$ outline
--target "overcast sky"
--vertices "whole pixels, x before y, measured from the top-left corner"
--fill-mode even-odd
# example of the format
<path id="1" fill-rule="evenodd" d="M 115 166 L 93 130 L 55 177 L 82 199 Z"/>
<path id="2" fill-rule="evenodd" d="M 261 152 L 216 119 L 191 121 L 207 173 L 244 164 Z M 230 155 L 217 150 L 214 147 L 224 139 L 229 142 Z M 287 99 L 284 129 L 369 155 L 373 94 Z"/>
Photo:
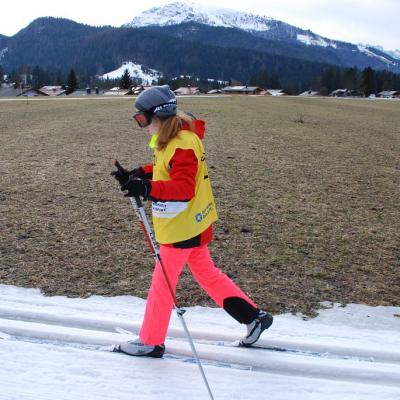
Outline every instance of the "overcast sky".
<path id="1" fill-rule="evenodd" d="M 197 3 L 241 10 L 271 17 L 305 29 L 309 29 L 318 34 L 332 39 L 348 41 L 354 43 L 365 43 L 382 46 L 388 50 L 400 49 L 400 0 L 248 0 L 244 1 L 232 0 L 198 0 Z M 75 21 L 92 25 L 111 25 L 118 26 L 129 21 L 140 12 L 156 6 L 161 6 L 172 2 L 172 0 L 150 0 L 146 1 L 124 0 L 69 0 L 65 1 L 49 0 L 8 0 L 3 2 L 0 8 L 0 33 L 8 36 L 12 36 L 36 18 L 43 16 L 49 16 L 69 18 Z"/>

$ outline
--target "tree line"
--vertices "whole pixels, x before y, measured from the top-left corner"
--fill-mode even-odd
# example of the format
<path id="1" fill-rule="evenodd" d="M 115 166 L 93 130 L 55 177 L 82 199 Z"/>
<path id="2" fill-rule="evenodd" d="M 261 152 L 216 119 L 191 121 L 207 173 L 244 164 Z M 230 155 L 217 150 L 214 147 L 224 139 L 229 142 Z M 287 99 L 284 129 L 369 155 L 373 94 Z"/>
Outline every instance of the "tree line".
<path id="1" fill-rule="evenodd" d="M 355 68 L 328 67 L 324 69 L 314 78 L 309 86 L 305 85 L 304 82 L 299 81 L 297 87 L 292 83 L 282 83 L 275 71 L 271 73 L 264 69 L 250 79 L 251 85 L 274 89 L 283 89 L 290 94 L 298 94 L 306 90 L 318 91 L 322 95 L 327 95 L 337 89 L 346 89 L 357 92 L 363 95 L 367 96 L 387 90 L 400 90 L 400 75 L 387 71 L 375 70 L 369 67 L 362 70 Z"/>
<path id="2" fill-rule="evenodd" d="M 289 94 L 295 95 L 307 90 L 317 91 L 322 95 L 327 95 L 337 89 L 347 89 L 358 92 L 363 95 L 367 96 L 386 90 L 400 90 L 400 75 L 387 71 L 375 70 L 370 67 L 361 70 L 357 68 L 344 68 L 329 66 L 315 72 L 313 77 L 302 78 L 300 71 L 294 71 L 294 76 L 290 79 L 279 74 L 279 70 L 262 68 L 258 73 L 251 75 L 248 80 L 242 81 L 242 85 L 257 86 L 272 89 L 283 89 Z M 86 73 L 76 73 L 72 67 L 67 74 L 57 69 L 48 69 L 37 66 L 33 67 L 24 65 L 8 74 L 8 81 L 15 83 L 18 87 L 22 84 L 37 89 L 46 85 L 65 86 L 70 93 L 78 88 L 93 87 L 97 86 L 101 89 L 108 89 L 115 86 L 126 88 L 142 84 L 141 78 L 131 77 L 127 69 L 120 79 L 99 79 Z M 165 76 L 151 83 L 156 84 L 169 84 L 172 89 L 187 85 L 199 87 L 204 91 L 221 88 L 231 83 L 233 79 L 229 79 L 225 81 L 199 78 L 194 75 L 185 75 L 178 77 L 171 77 Z M 3 82 L 4 70 L 0 64 L 0 83 Z"/>
<path id="3" fill-rule="evenodd" d="M 70 69 L 67 75 L 65 75 L 59 70 L 50 70 L 42 68 L 38 66 L 32 67 L 25 65 L 7 74 L 7 82 L 12 83 L 17 87 L 30 87 L 37 90 L 44 86 L 63 86 L 67 89 L 67 94 L 71 93 L 80 87 L 80 83 L 74 69 Z M 0 64 L 0 83 L 4 83 L 4 70 Z"/>

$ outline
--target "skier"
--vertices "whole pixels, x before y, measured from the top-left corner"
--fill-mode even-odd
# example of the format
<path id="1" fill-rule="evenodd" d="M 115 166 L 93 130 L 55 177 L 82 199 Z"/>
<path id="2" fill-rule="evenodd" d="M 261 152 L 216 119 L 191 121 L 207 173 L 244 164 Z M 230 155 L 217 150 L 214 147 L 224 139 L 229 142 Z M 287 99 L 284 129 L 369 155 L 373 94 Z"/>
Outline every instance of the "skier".
<path id="1" fill-rule="evenodd" d="M 170 89 L 168 85 L 150 87 L 139 95 L 135 103 L 136 111 L 134 118 L 140 127 L 145 129 L 151 135 L 150 146 L 154 150 L 153 163 L 135 168 L 131 171 L 122 168 L 112 173 L 128 196 L 132 197 L 139 196 L 152 200 L 152 216 L 156 240 L 160 245 L 160 255 L 173 290 L 176 290 L 178 279 L 186 263 L 197 281 L 215 302 L 240 323 L 247 325 L 247 334 L 240 342 L 240 346 L 250 346 L 258 340 L 263 331 L 270 327 L 274 318 L 270 313 L 260 310 L 254 302 L 229 278 L 214 265 L 207 246 L 212 240 L 212 224 L 218 219 L 209 177 L 202 140 L 205 130 L 205 122 L 190 115 L 178 112 L 175 94 Z M 173 299 L 159 263 L 156 263 L 148 295 L 144 319 L 137 340 L 120 344 L 120 350 L 128 354 L 136 356 L 163 357 L 165 349 L 164 343 L 173 306 Z"/>

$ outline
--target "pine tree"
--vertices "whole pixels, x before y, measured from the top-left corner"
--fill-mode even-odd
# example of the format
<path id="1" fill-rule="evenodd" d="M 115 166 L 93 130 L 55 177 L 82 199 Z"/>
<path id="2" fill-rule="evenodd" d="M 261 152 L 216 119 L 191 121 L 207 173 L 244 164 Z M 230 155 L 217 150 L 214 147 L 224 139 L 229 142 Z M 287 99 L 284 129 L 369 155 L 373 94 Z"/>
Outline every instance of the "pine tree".
<path id="1" fill-rule="evenodd" d="M 0 84 L 3 83 L 4 79 L 4 72 L 2 67 L 0 64 Z"/>
<path id="2" fill-rule="evenodd" d="M 376 93 L 376 86 L 375 71 L 370 67 L 366 68 L 362 71 L 362 81 L 361 88 L 365 95 L 366 96 L 368 96 L 373 93 Z"/>
<path id="3" fill-rule="evenodd" d="M 61 72 L 59 71 L 58 70 L 56 77 L 56 84 L 57 86 L 61 86 L 65 84 L 65 82 Z"/>
<path id="4" fill-rule="evenodd" d="M 126 68 L 121 78 L 120 83 L 119 85 L 121 89 L 130 89 L 132 85 L 132 80 L 129 72 Z"/>
<path id="5" fill-rule="evenodd" d="M 343 88 L 346 88 L 350 90 L 358 90 L 359 88 L 359 71 L 355 68 L 348 68 L 343 71 L 342 76 L 342 84 Z"/>
<path id="6" fill-rule="evenodd" d="M 66 94 L 70 94 L 75 91 L 78 87 L 78 81 L 74 70 L 72 69 L 71 69 L 68 76 L 67 81 L 67 89 Z"/>

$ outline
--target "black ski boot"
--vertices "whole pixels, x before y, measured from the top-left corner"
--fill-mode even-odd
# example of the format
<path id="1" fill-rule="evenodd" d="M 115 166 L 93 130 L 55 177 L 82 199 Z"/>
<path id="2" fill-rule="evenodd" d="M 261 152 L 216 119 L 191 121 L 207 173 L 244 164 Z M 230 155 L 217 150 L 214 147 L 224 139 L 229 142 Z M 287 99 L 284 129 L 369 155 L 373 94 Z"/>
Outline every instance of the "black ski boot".
<path id="1" fill-rule="evenodd" d="M 260 311 L 255 319 L 249 324 L 247 324 L 247 333 L 246 337 L 239 342 L 239 346 L 244 347 L 249 347 L 257 342 L 264 330 L 268 329 L 272 324 L 273 320 L 273 316 L 269 313 L 264 311 Z"/>

